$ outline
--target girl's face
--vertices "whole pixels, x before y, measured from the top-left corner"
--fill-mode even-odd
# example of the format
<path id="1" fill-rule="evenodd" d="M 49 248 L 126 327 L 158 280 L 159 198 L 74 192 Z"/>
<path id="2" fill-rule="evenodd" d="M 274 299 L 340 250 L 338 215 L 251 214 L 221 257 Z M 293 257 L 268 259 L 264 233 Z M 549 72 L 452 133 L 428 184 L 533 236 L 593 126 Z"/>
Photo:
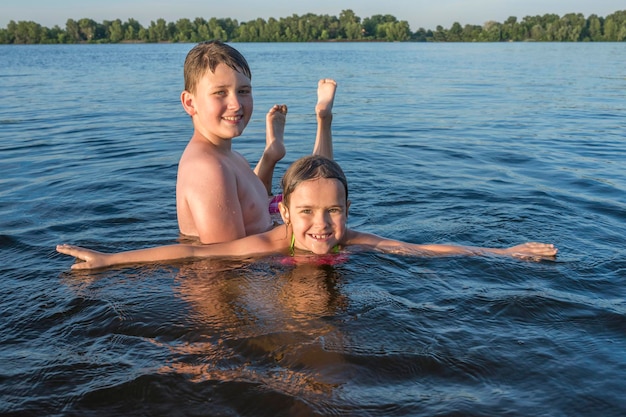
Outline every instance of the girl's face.
<path id="1" fill-rule="evenodd" d="M 318 254 L 329 254 L 335 246 L 341 243 L 345 235 L 349 203 L 346 199 L 345 191 L 342 183 L 336 179 L 318 178 L 305 181 L 296 186 L 290 197 L 289 208 L 281 203 L 280 208 L 283 221 L 291 224 L 295 240 L 295 248 L 305 250 Z"/>

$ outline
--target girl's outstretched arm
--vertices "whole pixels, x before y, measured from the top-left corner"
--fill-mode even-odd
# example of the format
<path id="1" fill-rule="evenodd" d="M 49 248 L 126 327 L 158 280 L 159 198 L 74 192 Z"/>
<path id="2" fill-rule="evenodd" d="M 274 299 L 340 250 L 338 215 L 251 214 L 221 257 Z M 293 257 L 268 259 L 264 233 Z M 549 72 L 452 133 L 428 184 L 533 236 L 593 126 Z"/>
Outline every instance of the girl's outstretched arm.
<path id="1" fill-rule="evenodd" d="M 283 252 L 290 246 L 284 228 L 276 228 L 265 233 L 249 236 L 235 241 L 204 245 L 177 244 L 116 253 L 104 253 L 72 245 L 63 244 L 56 247 L 57 252 L 72 256 L 83 261 L 72 265 L 71 269 L 95 269 L 124 264 L 145 263 L 160 261 L 170 261 L 191 258 L 226 257 L 239 257 Z"/>
<path id="2" fill-rule="evenodd" d="M 408 251 L 417 251 L 435 255 L 501 255 L 530 260 L 552 259 L 555 258 L 558 251 L 553 244 L 549 244 L 537 242 L 529 242 L 507 248 L 494 248 L 450 245 L 439 245 L 435 244 L 425 245 L 403 244 L 402 247 Z"/>
<path id="3" fill-rule="evenodd" d="M 406 242 L 384 238 L 370 234 L 351 231 L 351 236 L 348 242 L 350 244 L 369 246 L 377 250 L 384 252 L 411 255 L 434 256 L 473 255 L 499 255 L 510 256 L 521 259 L 537 260 L 544 259 L 553 259 L 556 257 L 558 250 L 553 244 L 549 244 L 536 242 L 529 242 L 507 248 L 493 248 L 440 244 L 414 244 Z"/>
<path id="4" fill-rule="evenodd" d="M 72 265 L 70 269 L 95 269 L 124 264 L 141 263 L 182 259 L 198 256 L 195 249 L 201 247 L 192 245 L 172 245 L 115 253 L 104 253 L 73 245 L 63 244 L 56 247 L 57 252 L 72 256 L 83 261 Z"/>

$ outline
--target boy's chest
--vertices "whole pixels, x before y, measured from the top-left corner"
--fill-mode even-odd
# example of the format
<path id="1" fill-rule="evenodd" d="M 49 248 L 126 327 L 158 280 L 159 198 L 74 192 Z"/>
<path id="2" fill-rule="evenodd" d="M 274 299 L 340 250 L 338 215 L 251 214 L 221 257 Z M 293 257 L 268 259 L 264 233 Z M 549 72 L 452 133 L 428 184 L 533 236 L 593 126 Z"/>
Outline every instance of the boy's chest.
<path id="1" fill-rule="evenodd" d="M 268 208 L 269 204 L 269 199 L 267 191 L 264 185 L 250 167 L 246 165 L 244 169 L 238 169 L 236 174 L 237 192 L 240 205 L 246 226 L 246 230 L 250 226 L 257 224 L 262 225 L 259 230 L 263 231 L 267 230 L 266 225 L 270 219 Z"/>

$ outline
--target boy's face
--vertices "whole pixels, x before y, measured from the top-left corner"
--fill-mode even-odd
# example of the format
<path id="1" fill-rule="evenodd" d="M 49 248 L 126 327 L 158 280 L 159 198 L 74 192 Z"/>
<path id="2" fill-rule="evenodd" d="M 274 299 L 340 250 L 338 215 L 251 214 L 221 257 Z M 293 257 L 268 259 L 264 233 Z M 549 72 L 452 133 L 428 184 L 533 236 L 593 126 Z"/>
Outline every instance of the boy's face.
<path id="1" fill-rule="evenodd" d="M 345 191 L 342 183 L 336 179 L 319 178 L 301 182 L 293 191 L 289 199 L 289 207 L 281 206 L 281 212 L 284 221 L 291 223 L 295 239 L 295 247 L 318 254 L 328 254 L 345 237 L 349 203 L 346 199 Z"/>
<path id="2" fill-rule="evenodd" d="M 183 93 L 183 105 L 188 113 L 193 117 L 195 129 L 210 139 L 225 139 L 229 140 L 242 134 L 250 119 L 253 109 L 253 104 L 251 80 L 241 73 L 232 69 L 224 64 L 219 64 L 212 73 L 209 69 L 197 84 L 195 93 L 186 95 L 191 106 L 185 106 L 185 93 Z"/>

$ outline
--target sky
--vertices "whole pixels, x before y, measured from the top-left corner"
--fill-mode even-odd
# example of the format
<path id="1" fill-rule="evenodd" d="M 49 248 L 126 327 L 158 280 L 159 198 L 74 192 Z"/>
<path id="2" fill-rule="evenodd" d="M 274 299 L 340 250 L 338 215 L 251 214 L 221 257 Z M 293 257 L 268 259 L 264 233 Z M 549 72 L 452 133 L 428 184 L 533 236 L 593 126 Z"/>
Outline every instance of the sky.
<path id="1" fill-rule="evenodd" d="M 523 17 L 549 14 L 581 13 L 586 17 L 593 14 L 603 17 L 620 10 L 626 10 L 625 0 L 408 0 L 233 0 L 227 1 L 191 0 L 3 0 L 0 9 L 0 28 L 6 28 L 9 21 L 33 21 L 49 28 L 57 25 L 64 29 L 67 19 L 90 18 L 100 23 L 106 20 L 120 19 L 123 23 L 132 17 L 146 27 L 161 17 L 168 22 L 174 22 L 182 18 L 233 18 L 240 23 L 258 18 L 278 18 L 309 13 L 324 15 L 339 16 L 342 10 L 350 9 L 361 19 L 379 14 L 383 15 L 390 14 L 401 20 L 407 20 L 413 32 L 421 28 L 434 30 L 439 25 L 448 28 L 456 21 L 463 26 L 467 24 L 481 25 L 488 21 L 504 22 L 509 16 L 516 16 L 520 21 Z"/>

